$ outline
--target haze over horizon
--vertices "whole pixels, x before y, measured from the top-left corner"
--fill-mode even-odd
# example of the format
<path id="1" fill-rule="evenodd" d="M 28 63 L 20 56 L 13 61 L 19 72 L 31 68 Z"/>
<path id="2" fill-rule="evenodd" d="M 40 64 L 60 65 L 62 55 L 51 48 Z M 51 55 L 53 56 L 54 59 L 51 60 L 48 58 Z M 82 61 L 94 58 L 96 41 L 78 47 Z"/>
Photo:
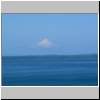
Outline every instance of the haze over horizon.
<path id="1" fill-rule="evenodd" d="M 2 56 L 24 56 L 30 55 L 28 56 L 35 55 L 67 55 L 94 54 L 98 54 L 98 16 L 95 14 L 2 14 Z"/>

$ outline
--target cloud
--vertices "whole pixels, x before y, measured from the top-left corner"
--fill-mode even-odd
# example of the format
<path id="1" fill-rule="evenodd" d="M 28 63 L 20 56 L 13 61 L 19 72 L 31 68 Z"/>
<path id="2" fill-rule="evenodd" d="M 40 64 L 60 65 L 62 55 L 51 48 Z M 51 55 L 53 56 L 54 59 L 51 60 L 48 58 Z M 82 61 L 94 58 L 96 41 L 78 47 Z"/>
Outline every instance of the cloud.
<path id="1" fill-rule="evenodd" d="M 44 39 L 43 39 L 36 44 L 36 47 L 48 48 L 52 48 L 53 47 L 53 43 L 49 40 L 46 38 Z"/>

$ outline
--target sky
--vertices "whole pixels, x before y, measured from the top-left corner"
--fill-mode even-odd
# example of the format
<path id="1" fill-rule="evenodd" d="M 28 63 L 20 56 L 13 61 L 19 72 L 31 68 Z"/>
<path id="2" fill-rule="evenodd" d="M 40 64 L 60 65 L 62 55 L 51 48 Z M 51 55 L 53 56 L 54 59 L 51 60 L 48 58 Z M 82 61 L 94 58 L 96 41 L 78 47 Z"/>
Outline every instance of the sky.
<path id="1" fill-rule="evenodd" d="M 11 56 L 30 55 L 68 55 L 87 54 L 97 54 L 98 52 L 98 15 L 96 14 L 2 14 L 2 55 L 5 56 Z"/>

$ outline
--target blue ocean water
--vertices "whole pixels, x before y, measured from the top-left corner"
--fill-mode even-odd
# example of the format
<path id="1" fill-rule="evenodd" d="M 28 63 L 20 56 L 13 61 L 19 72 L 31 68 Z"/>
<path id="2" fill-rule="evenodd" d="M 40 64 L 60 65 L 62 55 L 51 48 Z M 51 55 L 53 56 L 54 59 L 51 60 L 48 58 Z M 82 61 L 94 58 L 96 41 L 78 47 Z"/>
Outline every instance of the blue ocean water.
<path id="1" fill-rule="evenodd" d="M 98 84 L 98 56 L 96 55 L 83 55 L 65 56 L 61 55 L 61 56 L 54 55 L 50 55 L 48 56 L 22 56 L 16 57 L 18 56 L 6 57 L 2 57 L 2 85 L 5 86 L 97 86 Z"/>

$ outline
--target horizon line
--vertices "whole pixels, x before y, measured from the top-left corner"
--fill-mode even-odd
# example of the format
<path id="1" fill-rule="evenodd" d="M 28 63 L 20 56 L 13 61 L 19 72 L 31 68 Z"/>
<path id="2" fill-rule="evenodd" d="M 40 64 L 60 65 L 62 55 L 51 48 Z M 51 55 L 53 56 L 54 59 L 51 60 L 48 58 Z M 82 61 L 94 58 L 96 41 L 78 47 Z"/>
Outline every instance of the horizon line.
<path id="1" fill-rule="evenodd" d="M 98 55 L 98 53 L 94 53 L 90 54 L 64 54 L 66 55 L 62 54 L 49 54 L 37 55 L 39 54 L 35 55 L 7 55 L 3 56 L 2 54 L 2 57 L 14 57 L 27 56 L 75 56 L 88 55 Z"/>

